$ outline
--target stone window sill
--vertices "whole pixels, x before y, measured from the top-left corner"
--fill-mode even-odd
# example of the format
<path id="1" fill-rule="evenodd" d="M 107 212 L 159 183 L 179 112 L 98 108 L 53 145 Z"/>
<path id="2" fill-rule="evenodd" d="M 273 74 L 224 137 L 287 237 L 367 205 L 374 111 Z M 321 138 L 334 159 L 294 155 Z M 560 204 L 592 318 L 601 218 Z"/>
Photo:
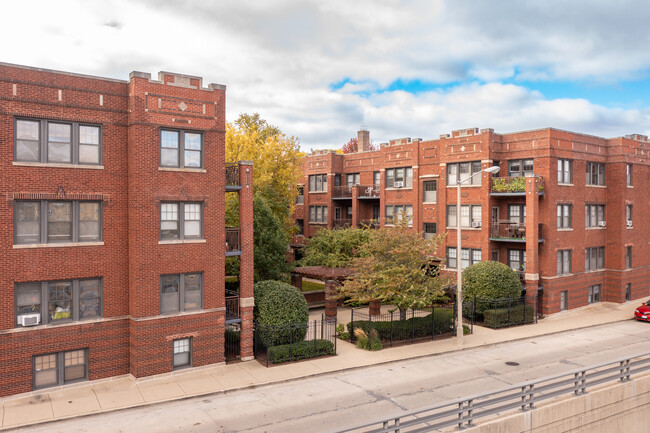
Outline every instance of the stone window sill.
<path id="1" fill-rule="evenodd" d="M 99 242 L 86 242 L 64 243 L 58 243 L 36 244 L 21 244 L 13 245 L 13 249 L 20 249 L 43 248 L 49 248 L 72 247 L 100 246 L 103 246 L 105 242 L 101 241 Z"/>
<path id="2" fill-rule="evenodd" d="M 206 173 L 208 171 L 207 170 L 200 168 L 185 168 L 165 167 L 159 167 L 158 169 L 159 171 L 178 172 L 202 173 Z"/>
<path id="3" fill-rule="evenodd" d="M 207 243 L 206 239 L 187 239 L 185 240 L 161 240 L 157 243 L 161 245 L 180 244 L 192 244 Z"/>
<path id="4" fill-rule="evenodd" d="M 82 169 L 86 169 L 99 170 L 104 169 L 104 165 L 95 165 L 73 164 L 50 163 L 30 162 L 15 162 L 14 160 L 13 164 L 14 166 L 35 167 L 59 168 Z"/>

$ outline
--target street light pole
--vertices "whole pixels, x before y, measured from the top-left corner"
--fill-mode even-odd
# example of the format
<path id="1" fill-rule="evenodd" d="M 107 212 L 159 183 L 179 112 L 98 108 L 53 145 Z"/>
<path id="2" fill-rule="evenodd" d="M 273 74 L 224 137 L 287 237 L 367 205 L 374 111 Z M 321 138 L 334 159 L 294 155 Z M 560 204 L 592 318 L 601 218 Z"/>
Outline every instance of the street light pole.
<path id="1" fill-rule="evenodd" d="M 484 172 L 494 174 L 499 173 L 500 167 L 498 166 L 492 166 L 475 173 L 461 182 L 460 175 L 460 170 L 457 171 L 457 194 L 456 217 L 457 244 L 456 249 L 456 262 L 457 279 L 456 302 L 456 306 L 457 324 L 456 329 L 457 345 L 462 347 L 464 332 L 462 314 L 463 313 L 462 306 L 463 299 L 462 296 L 462 279 L 461 258 L 462 254 L 461 237 L 461 224 L 460 220 L 461 214 L 461 184 L 469 181 L 474 177 Z M 470 214 L 470 222 L 471 220 L 471 212 Z"/>

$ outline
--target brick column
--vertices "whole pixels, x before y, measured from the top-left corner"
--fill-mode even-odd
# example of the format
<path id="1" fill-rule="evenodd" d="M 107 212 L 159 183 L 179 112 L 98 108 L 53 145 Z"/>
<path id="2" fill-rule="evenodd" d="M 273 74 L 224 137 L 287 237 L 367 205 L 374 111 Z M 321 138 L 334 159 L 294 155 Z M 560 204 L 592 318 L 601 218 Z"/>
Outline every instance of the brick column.
<path id="1" fill-rule="evenodd" d="M 351 226 L 353 227 L 357 227 L 358 225 L 359 217 L 358 212 L 359 214 L 358 193 L 358 187 L 353 185 L 352 190 L 352 211 Z"/>
<path id="2" fill-rule="evenodd" d="M 253 318 L 254 296 L 254 251 L 253 228 L 253 164 L 249 161 L 239 161 L 239 168 L 240 182 L 241 188 L 239 192 L 239 217 L 241 250 L 240 263 L 240 299 L 241 323 L 240 354 L 243 361 L 253 359 Z"/>
<path id="3" fill-rule="evenodd" d="M 325 316 L 328 318 L 337 318 L 337 305 L 338 301 L 336 297 L 338 290 L 338 282 L 335 280 L 325 280 Z"/>
<path id="4" fill-rule="evenodd" d="M 374 316 L 379 315 L 381 311 L 381 302 L 378 300 L 371 300 L 369 304 L 369 315 Z"/>
<path id="5" fill-rule="evenodd" d="M 380 216 L 379 227 L 383 228 L 385 220 L 385 205 L 386 201 L 385 184 L 385 169 L 381 167 L 380 172 L 380 195 L 379 193 L 380 201 Z"/>
<path id="6" fill-rule="evenodd" d="M 296 273 L 292 273 L 291 276 L 291 285 L 297 288 L 298 290 L 302 292 L 302 279 L 303 279 L 302 275 Z"/>
<path id="7" fill-rule="evenodd" d="M 536 296 L 539 284 L 539 239 L 540 235 L 539 230 L 539 177 L 533 174 L 526 174 L 526 257 L 525 282 L 527 296 Z"/>

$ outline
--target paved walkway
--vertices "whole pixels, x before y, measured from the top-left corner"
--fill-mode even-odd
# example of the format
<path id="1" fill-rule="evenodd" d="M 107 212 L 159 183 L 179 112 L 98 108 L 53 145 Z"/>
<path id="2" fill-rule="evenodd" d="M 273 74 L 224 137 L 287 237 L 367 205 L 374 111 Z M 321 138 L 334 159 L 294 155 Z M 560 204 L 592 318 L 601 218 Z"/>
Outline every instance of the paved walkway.
<path id="1" fill-rule="evenodd" d="M 383 363 L 483 346 L 488 346 L 504 342 L 631 319 L 634 309 L 641 303 L 637 300 L 622 304 L 601 303 L 557 314 L 542 320 L 538 324 L 495 330 L 474 326 L 474 334 L 465 336 L 462 348 L 454 338 L 384 349 L 378 352 L 370 352 L 359 349 L 348 343 L 338 341 L 336 357 L 323 358 L 266 368 L 256 361 L 251 361 L 227 365 L 223 364 L 186 370 L 137 380 L 130 376 L 87 382 L 23 394 L 0 399 L 0 430 L 12 429 L 16 427 L 133 407 L 287 381 L 322 374 Z M 339 309 L 339 321 L 346 324 L 349 320 L 350 314 L 348 309 Z M 320 317 L 320 311 L 313 311 L 312 319 Z"/>

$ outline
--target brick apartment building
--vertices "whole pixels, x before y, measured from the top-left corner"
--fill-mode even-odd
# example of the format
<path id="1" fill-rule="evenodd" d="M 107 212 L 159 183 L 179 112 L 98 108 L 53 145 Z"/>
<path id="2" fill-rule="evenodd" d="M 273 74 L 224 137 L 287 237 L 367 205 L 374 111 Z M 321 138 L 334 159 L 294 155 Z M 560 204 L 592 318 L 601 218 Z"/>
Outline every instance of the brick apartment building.
<path id="1" fill-rule="evenodd" d="M 426 236 L 448 232 L 441 253 L 446 256 L 446 268 L 455 270 L 458 257 L 456 246 L 456 183 L 459 175 L 463 183 L 460 222 L 463 237 L 460 258 L 462 268 L 480 260 L 494 260 L 508 264 L 519 273 L 528 296 L 538 294 L 542 313 L 549 314 L 601 301 L 620 302 L 647 296 L 650 285 L 650 239 L 645 229 L 650 223 L 648 208 L 650 193 L 645 184 L 649 176 L 650 144 L 646 136 L 637 135 L 608 139 L 549 128 L 508 134 L 497 134 L 491 129 L 471 129 L 454 131 L 435 140 L 397 139 L 381 145 L 378 151 L 369 151 L 369 131 L 358 131 L 359 152 L 339 155 L 332 151 L 317 151 L 305 157 L 304 176 L 295 217 L 305 237 L 312 236 L 319 228 L 367 225 L 373 227 L 389 225 L 393 219 L 407 214 L 414 229 Z M 481 171 L 495 165 L 501 168 L 496 176 Z M 297 252 L 303 241 L 299 235 L 292 246 Z"/>
<path id="2" fill-rule="evenodd" d="M 202 78 L 162 71 L 155 81 L 148 73 L 134 72 L 124 81 L 0 63 L 0 268 L 0 396 L 79 381 L 129 374 L 138 377 L 168 372 L 175 369 L 224 362 L 225 327 L 241 328 L 240 357 L 252 357 L 253 253 L 252 214 L 252 166 L 249 162 L 225 163 L 225 86 L 214 84 L 203 87 Z M 241 256 L 241 293 L 227 298 L 224 286 L 225 256 Z M 225 228 L 225 197 L 227 193 L 239 194 L 240 228 Z"/>

